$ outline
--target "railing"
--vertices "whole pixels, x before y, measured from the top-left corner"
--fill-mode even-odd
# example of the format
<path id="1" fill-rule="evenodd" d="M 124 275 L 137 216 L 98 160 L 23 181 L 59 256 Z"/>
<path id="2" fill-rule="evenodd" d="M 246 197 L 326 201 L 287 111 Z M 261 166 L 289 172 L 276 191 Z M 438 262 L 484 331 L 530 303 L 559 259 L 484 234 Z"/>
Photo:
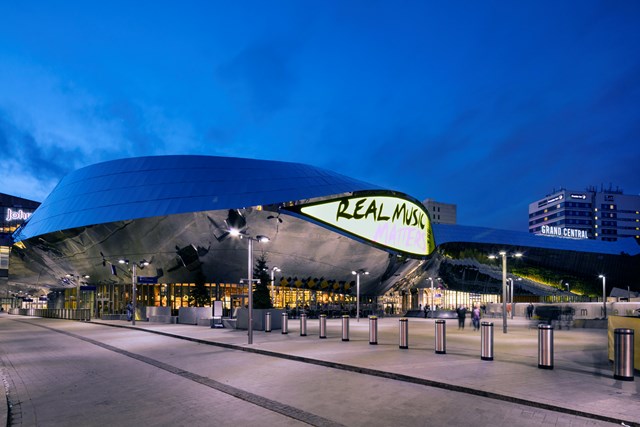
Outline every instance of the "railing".
<path id="1" fill-rule="evenodd" d="M 87 321 L 91 320 L 91 309 L 32 309 L 12 308 L 8 310 L 8 314 L 51 318 Z"/>

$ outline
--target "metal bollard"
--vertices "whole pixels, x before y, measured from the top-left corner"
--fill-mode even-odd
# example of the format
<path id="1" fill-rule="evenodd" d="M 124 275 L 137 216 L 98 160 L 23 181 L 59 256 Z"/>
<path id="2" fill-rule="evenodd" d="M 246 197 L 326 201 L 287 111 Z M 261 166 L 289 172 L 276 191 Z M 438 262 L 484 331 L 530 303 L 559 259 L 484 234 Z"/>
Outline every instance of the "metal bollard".
<path id="1" fill-rule="evenodd" d="M 541 369 L 553 369 L 553 361 L 554 357 L 553 350 L 553 327 L 549 325 L 541 324 L 538 327 L 538 367 Z"/>
<path id="2" fill-rule="evenodd" d="M 625 381 L 634 381 L 634 329 L 615 328 L 614 333 L 614 379 Z"/>
<path id="3" fill-rule="evenodd" d="M 435 320 L 435 354 L 446 354 L 446 321 L 441 319 Z"/>
<path id="4" fill-rule="evenodd" d="M 349 341 L 349 316 L 347 315 L 343 315 L 342 318 L 342 341 Z"/>
<path id="5" fill-rule="evenodd" d="M 288 314 L 286 313 L 282 313 L 282 329 L 281 333 L 284 334 L 288 334 Z"/>
<path id="6" fill-rule="evenodd" d="M 481 324 L 481 360 L 485 360 L 489 361 L 493 360 L 493 344 L 494 340 L 493 337 L 493 323 L 484 321 Z"/>
<path id="7" fill-rule="evenodd" d="M 400 318 L 399 321 L 400 334 L 399 339 L 399 348 L 402 349 L 408 349 L 408 319 L 406 318 Z"/>
<path id="8" fill-rule="evenodd" d="M 326 321 L 327 315 L 325 314 L 321 314 L 319 318 L 319 338 L 322 339 L 326 339 Z"/>
<path id="9" fill-rule="evenodd" d="M 307 336 L 307 316 L 305 313 L 301 313 L 303 314 L 300 314 L 300 336 Z"/>
<path id="10" fill-rule="evenodd" d="M 267 311 L 265 314 L 265 332 L 271 332 L 272 330 L 271 316 L 271 312 Z"/>
<path id="11" fill-rule="evenodd" d="M 377 316 L 369 316 L 369 344 L 372 345 L 377 345 L 378 333 L 378 320 Z"/>

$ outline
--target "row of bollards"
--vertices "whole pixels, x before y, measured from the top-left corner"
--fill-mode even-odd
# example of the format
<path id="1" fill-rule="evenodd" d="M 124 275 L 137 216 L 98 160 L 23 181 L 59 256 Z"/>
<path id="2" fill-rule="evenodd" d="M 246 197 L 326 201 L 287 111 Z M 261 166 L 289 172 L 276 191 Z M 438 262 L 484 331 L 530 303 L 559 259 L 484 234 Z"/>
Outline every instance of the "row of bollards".
<path id="1" fill-rule="evenodd" d="M 614 379 L 629 381 L 634 381 L 634 329 L 614 329 Z M 542 324 L 538 326 L 538 369 L 553 369 L 554 365 L 553 338 L 553 326 Z M 480 354 L 481 360 L 490 361 L 494 360 L 494 340 L 493 323 L 483 321 L 480 328 L 481 336 L 481 349 Z M 435 322 L 435 354 L 446 354 L 446 321 L 438 318 Z M 399 323 L 399 349 L 409 349 L 408 318 L 400 318 Z M 369 316 L 369 345 L 378 345 L 378 316 Z M 342 315 L 342 341 L 349 341 L 349 315 Z M 319 318 L 319 338 L 326 339 L 326 314 L 321 314 Z M 303 312 L 300 316 L 300 336 L 307 336 L 307 316 Z M 282 334 L 288 334 L 288 313 L 282 313 Z M 271 332 L 271 313 L 267 312 L 265 316 L 265 332 Z"/>

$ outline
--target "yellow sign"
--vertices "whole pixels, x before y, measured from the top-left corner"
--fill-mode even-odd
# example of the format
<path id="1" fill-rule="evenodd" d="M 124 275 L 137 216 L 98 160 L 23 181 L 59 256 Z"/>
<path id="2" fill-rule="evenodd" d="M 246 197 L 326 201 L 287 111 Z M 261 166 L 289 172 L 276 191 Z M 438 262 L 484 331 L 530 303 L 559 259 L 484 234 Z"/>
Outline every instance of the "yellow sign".
<path id="1" fill-rule="evenodd" d="M 429 255 L 435 248 L 429 215 L 421 203 L 409 199 L 396 196 L 375 194 L 364 196 L 352 196 L 294 207 L 293 210 L 322 224 L 362 239 L 386 250 L 390 250 L 408 255 L 423 257 Z"/>

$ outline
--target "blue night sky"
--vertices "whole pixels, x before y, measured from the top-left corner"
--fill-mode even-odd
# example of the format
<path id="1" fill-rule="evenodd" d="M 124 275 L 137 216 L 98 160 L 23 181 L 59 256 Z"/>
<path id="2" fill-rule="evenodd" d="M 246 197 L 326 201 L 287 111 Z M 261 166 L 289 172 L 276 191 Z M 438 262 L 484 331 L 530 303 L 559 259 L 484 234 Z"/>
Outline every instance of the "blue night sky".
<path id="1" fill-rule="evenodd" d="M 526 231 L 528 204 L 560 187 L 581 190 L 590 185 L 620 186 L 626 194 L 640 194 L 640 13 L 640 1 L 423 1 L 238 1 L 0 1 L 0 192 L 42 201 L 64 174 L 80 167 L 115 158 L 160 154 L 200 154 L 245 157 L 309 163 L 412 195 L 458 205 L 458 223 Z"/>

